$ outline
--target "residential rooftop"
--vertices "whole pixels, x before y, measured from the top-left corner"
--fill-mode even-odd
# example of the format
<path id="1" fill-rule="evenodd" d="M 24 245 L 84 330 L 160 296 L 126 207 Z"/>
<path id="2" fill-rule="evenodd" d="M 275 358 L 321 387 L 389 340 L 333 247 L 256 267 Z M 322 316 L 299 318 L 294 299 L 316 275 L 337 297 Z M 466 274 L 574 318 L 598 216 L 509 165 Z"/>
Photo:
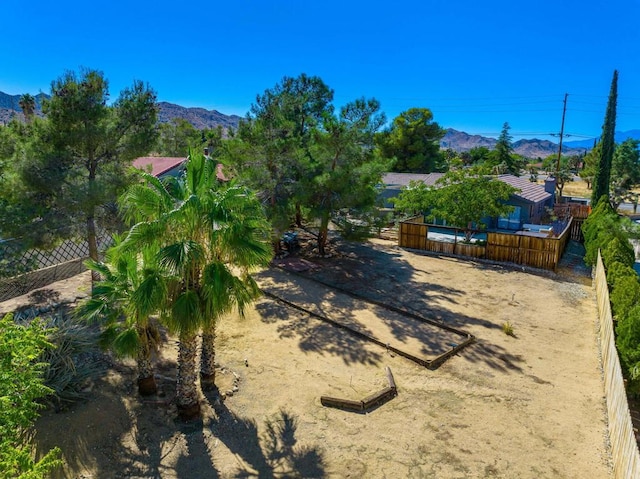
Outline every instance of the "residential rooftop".
<path id="1" fill-rule="evenodd" d="M 546 201 L 553 195 L 546 191 L 544 186 L 530 181 L 525 177 L 518 177 L 514 175 L 504 174 L 495 176 L 495 178 L 520 190 L 513 195 L 528 202 L 537 203 Z M 386 188 L 392 190 L 399 190 L 409 185 L 410 181 L 421 181 L 428 186 L 434 186 L 437 181 L 445 174 L 443 173 L 431 173 L 427 174 L 407 173 L 386 173 L 383 177 L 383 182 Z"/>

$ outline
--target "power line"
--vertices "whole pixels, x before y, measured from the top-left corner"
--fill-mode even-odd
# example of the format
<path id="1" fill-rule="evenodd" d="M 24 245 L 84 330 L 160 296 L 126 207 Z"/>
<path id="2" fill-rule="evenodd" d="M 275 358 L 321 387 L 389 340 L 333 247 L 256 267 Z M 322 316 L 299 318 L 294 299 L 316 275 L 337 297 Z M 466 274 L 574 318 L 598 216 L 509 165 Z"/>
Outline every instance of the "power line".
<path id="1" fill-rule="evenodd" d="M 559 175 L 560 167 L 560 163 L 562 151 L 562 146 L 564 130 L 566 110 L 567 105 L 568 93 L 565 93 L 563 105 L 563 112 L 562 117 L 561 128 L 559 136 L 559 140 L 558 155 L 556 167 L 556 179 Z"/>

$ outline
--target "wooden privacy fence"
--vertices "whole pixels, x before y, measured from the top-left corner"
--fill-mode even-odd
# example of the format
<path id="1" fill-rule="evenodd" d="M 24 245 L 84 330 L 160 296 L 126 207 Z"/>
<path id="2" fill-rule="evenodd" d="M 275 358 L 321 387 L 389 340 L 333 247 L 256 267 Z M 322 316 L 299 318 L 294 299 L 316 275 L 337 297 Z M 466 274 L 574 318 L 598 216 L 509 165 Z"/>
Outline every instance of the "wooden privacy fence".
<path id="1" fill-rule="evenodd" d="M 559 217 L 564 218 L 572 217 L 575 219 L 583 219 L 587 218 L 591 211 L 591 206 L 577 203 L 559 203 L 554 205 L 554 214 Z"/>
<path id="2" fill-rule="evenodd" d="M 586 218 L 578 218 L 572 217 L 572 221 L 571 228 L 569 234 L 571 240 L 577 241 L 584 244 L 584 236 L 582 230 L 582 226 Z"/>
<path id="3" fill-rule="evenodd" d="M 524 234 L 512 234 L 491 232 L 487 234 L 486 258 L 495 261 L 509 262 L 555 271 L 568 241 L 572 222 L 571 218 L 568 224 L 558 237 L 542 237 Z"/>
<path id="4" fill-rule="evenodd" d="M 458 236 L 464 235 L 464 230 L 454 227 L 434 225 L 424 223 L 424 216 L 419 216 L 400 223 L 399 232 L 399 246 L 409 248 L 425 250 L 437 253 L 470 257 L 477 257 L 481 258 L 485 257 L 485 247 L 481 245 L 458 242 Z M 454 236 L 454 242 L 432 240 L 428 238 L 428 233 L 430 228 L 444 229 L 453 232 Z"/>
<path id="5" fill-rule="evenodd" d="M 486 245 L 471 244 L 458 242 L 457 237 L 462 230 L 456 228 L 446 227 L 454 233 L 454 242 L 432 240 L 428 239 L 429 228 L 436 228 L 441 229 L 445 227 L 423 223 L 423 217 L 418 217 L 399 224 L 399 246 L 445 254 L 477 258 L 483 258 L 494 261 L 509 262 L 537 268 L 555 271 L 570 236 L 573 220 L 569 220 L 568 224 L 558 237 L 542 237 L 538 234 L 516 234 L 491 232 L 487 233 Z"/>
<path id="6" fill-rule="evenodd" d="M 584 237 L 582 231 L 582 225 L 590 213 L 591 211 L 591 206 L 573 203 L 562 203 L 554 205 L 554 214 L 559 218 L 567 218 L 571 217 L 573 219 L 570 231 L 570 239 L 583 243 L 584 241 Z"/>
<path id="7" fill-rule="evenodd" d="M 599 329 L 599 336 L 604 377 L 604 383 L 611 449 L 615 477 L 621 479 L 640 477 L 640 455 L 633 427 L 620 364 L 616 348 L 606 275 L 599 251 L 596 268 L 595 281 L 598 307 Z"/>

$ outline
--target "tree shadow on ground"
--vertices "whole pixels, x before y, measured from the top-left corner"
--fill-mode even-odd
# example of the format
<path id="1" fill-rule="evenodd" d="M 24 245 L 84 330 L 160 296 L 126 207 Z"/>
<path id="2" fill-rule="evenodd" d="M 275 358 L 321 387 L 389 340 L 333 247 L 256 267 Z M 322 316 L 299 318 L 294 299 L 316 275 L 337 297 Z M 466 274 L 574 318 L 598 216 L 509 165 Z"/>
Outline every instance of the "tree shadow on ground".
<path id="1" fill-rule="evenodd" d="M 216 479 L 220 476 L 212 462 L 205 432 L 208 432 L 208 427 L 204 425 L 202 418 L 179 425 L 180 429 L 186 441 L 186 446 L 187 454 L 179 456 L 174 469 L 177 477 L 183 479 L 189 479 L 197 477 Z"/>
<path id="2" fill-rule="evenodd" d="M 419 356 L 426 361 L 430 361 L 447 352 L 467 339 L 467 335 L 462 329 L 470 324 L 478 324 L 487 328 L 500 329 L 498 325 L 482 319 L 471 317 L 440 308 L 433 308 L 428 316 L 421 312 L 414 312 L 399 303 L 388 305 L 384 301 L 394 302 L 394 298 L 378 296 L 375 300 L 361 297 L 343 287 L 339 289 L 323 283 L 318 287 L 317 281 L 281 271 L 272 270 L 262 274 L 261 279 L 269 278 L 271 281 L 263 286 L 268 294 L 286 301 L 275 301 L 263 300 L 256 307 L 264 322 L 276 324 L 281 338 L 299 337 L 299 345 L 302 350 L 340 356 L 348 364 L 354 362 L 374 364 L 380 360 L 381 355 L 374 352 L 367 352 L 362 346 L 367 337 L 376 339 L 379 343 Z M 362 310 L 367 310 L 370 319 L 362 316 Z M 458 328 L 458 332 L 449 328 Z"/>
<path id="3" fill-rule="evenodd" d="M 472 362 L 480 362 L 484 363 L 493 369 L 505 373 L 513 372 L 516 373 L 523 373 L 524 371 L 521 366 L 525 361 L 520 355 L 515 355 L 509 352 L 503 347 L 484 340 L 478 340 L 466 348 L 460 353 L 466 359 Z"/>
<path id="4" fill-rule="evenodd" d="M 256 307 L 264 322 L 277 323 L 277 331 L 281 338 L 288 338 L 299 337 L 299 348 L 305 352 L 313 352 L 341 357 L 346 364 L 356 363 L 376 365 L 382 360 L 382 354 L 371 351 L 363 347 L 366 341 L 343 329 L 313 317 L 306 313 L 294 310 L 286 304 L 273 300 L 265 300 L 258 303 Z"/>
<path id="5" fill-rule="evenodd" d="M 202 418 L 187 422 L 183 422 L 178 419 L 174 401 L 176 390 L 175 376 L 176 372 L 176 361 L 159 358 L 155 365 L 156 377 L 159 392 L 158 396 L 138 400 L 133 415 L 137 420 L 136 428 L 131 432 L 135 435 L 136 450 L 129 450 L 121 462 L 125 467 L 126 476 L 163 477 L 169 469 L 179 478 L 188 479 L 195 477 L 218 478 L 219 474 L 212 461 L 207 443 L 206 430 Z M 170 465 L 164 459 L 172 454 L 177 444 L 183 441 L 185 446 L 179 449 L 185 451 Z"/>
<path id="6" fill-rule="evenodd" d="M 60 299 L 61 294 L 57 291 L 50 289 L 45 288 L 43 289 L 35 290 L 28 295 L 28 298 L 31 303 L 40 304 L 42 303 L 49 304 L 57 303 Z"/>
<path id="7" fill-rule="evenodd" d="M 178 421 L 173 399 L 175 394 L 175 366 L 175 361 L 161 360 L 156 364 L 158 395 L 144 398 L 137 395 L 136 368 L 130 365 L 117 365 L 110 378 L 96 384 L 93 395 L 89 400 L 76 404 L 60 414 L 46 413 L 37 423 L 36 445 L 39 451 L 45 451 L 54 446 L 61 447 L 66 468 L 53 474 L 52 478 L 83 477 L 89 470 L 95 479 L 109 479 L 115 477 L 163 477 L 171 472 L 184 479 L 197 477 L 218 478 L 219 474 L 214 465 L 208 452 L 204 428 L 201 420 L 186 424 Z M 64 432 L 53 430 L 53 427 L 62 423 L 66 425 Z M 186 450 L 184 454 L 174 460 L 177 450 Z M 61 420 L 60 415 L 69 416 Z"/>
<path id="8" fill-rule="evenodd" d="M 448 309 L 441 300 L 443 296 L 452 304 L 468 292 L 428 282 L 429 271 L 417 270 L 391 248 L 345 242 L 340 244 L 341 258 L 313 259 L 322 267 L 299 273 L 289 272 L 285 273 L 271 272 L 273 281 L 269 286 L 269 291 L 286 298 L 295 304 L 305 304 L 319 315 L 336 313 L 336 303 L 339 307 L 340 323 L 366 334 L 371 333 L 368 328 L 357 321 L 357 310 L 365 308 L 387 327 L 397 344 L 390 344 L 402 350 L 405 342 L 415 338 L 420 341 L 420 352 L 428 361 L 452 349 L 467 338 L 445 328 L 454 328 L 462 332 L 471 327 L 498 330 L 502 327 L 497 321 L 467 315 Z M 341 355 L 347 363 L 368 361 L 372 358 L 353 351 L 354 346 L 362 352 L 363 340 L 329 324 L 313 320 L 306 314 L 282 303 L 264 301 L 257 307 L 264 321 L 278 323 L 278 331 L 282 337 L 299 336 L 301 350 Z M 494 369 L 504 371 L 521 371 L 519 358 L 498 345 L 482 342 L 457 353 L 474 362 L 484 362 Z M 311 301 L 304 291 L 309 288 L 308 280 L 319 283 L 327 289 Z M 471 266 L 501 271 L 509 269 L 499 266 L 476 264 Z M 445 264 L 438 267 L 447 269 Z"/>
<path id="9" fill-rule="evenodd" d="M 161 476 L 162 444 L 170 439 L 172 432 L 162 420 L 157 411 L 151 412 L 149 407 L 137 406 L 133 415 L 125 403 L 126 399 L 139 400 L 135 395 L 133 382 L 127 380 L 114 384 L 113 378 L 108 381 L 104 380 L 95 384 L 93 396 L 88 400 L 73 405 L 67 410 L 57 414 L 47 413 L 36 423 L 37 434 L 36 441 L 38 449 L 44 451 L 53 446 L 60 446 L 67 470 L 77 472 L 91 470 L 95 471 L 94 476 L 98 479 L 121 476 L 126 477 L 145 475 Z M 136 447 L 130 449 L 124 446 L 124 438 L 133 434 Z M 129 378 L 135 377 L 135 371 L 129 367 L 118 367 Z M 64 432 L 52 430 L 50 425 L 62 424 L 66 425 Z M 51 477 L 57 478 L 67 477 L 62 470 Z M 68 416 L 67 420 L 61 420 L 60 415 Z"/>
<path id="10" fill-rule="evenodd" d="M 360 295 L 372 298 L 386 297 L 391 296 L 406 302 L 408 293 L 418 289 L 421 294 L 420 300 L 427 307 L 435 301 L 441 301 L 456 303 L 458 298 L 465 295 L 466 291 L 429 282 L 427 277 L 431 272 L 417 269 L 402 259 L 402 255 L 391 249 L 371 244 L 363 244 L 344 241 L 339 246 L 341 254 L 339 258 L 320 259 L 314 260 L 323 267 L 316 270 L 304 272 L 304 275 L 338 287 L 348 289 Z"/>
<path id="11" fill-rule="evenodd" d="M 324 455 L 319 448 L 299 444 L 296 437 L 297 425 L 297 418 L 283 409 L 276 416 L 266 419 L 263 432 L 259 433 L 258 425 L 253 419 L 243 418 L 228 409 L 223 401 L 217 399 L 218 391 L 209 391 L 207 396 L 212 402 L 216 414 L 211 423 L 211 432 L 235 454 L 241 459 L 242 463 L 234 477 L 239 478 L 255 478 L 268 479 L 298 477 L 313 478 L 321 478 L 326 476 Z"/>
<path id="12" fill-rule="evenodd" d="M 470 316 L 454 312 L 441 305 L 442 302 L 454 304 L 468 294 L 464 289 L 449 287 L 428 281 L 429 271 L 417 269 L 404 260 L 400 254 L 387 247 L 346 242 L 340 248 L 346 252 L 344 257 L 318 260 L 322 267 L 316 270 L 298 273 L 303 277 L 323 284 L 363 299 L 411 313 L 446 326 L 463 329 L 468 325 L 478 326 L 489 329 L 501 328 L 492 322 L 482 318 Z M 398 339 L 403 339 L 402 335 L 404 327 L 400 326 L 397 331 Z M 445 256 L 442 260 L 458 261 Z"/>

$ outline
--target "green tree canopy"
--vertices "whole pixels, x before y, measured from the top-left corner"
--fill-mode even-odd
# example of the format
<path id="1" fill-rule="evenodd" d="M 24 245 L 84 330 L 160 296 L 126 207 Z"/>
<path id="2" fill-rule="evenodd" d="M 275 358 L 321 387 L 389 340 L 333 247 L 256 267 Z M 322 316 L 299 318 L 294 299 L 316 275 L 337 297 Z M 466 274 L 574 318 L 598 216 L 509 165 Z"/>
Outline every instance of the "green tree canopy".
<path id="1" fill-rule="evenodd" d="M 470 162 L 472 165 L 476 164 L 482 164 L 486 162 L 490 157 L 490 150 L 482 145 L 478 147 L 474 147 L 469 150 Z"/>
<path id="2" fill-rule="evenodd" d="M 361 213 L 367 211 L 375 204 L 378 193 L 376 185 L 380 184 L 384 172 L 388 170 L 389 162 L 381 158 L 374 146 L 374 135 L 385 122 L 384 114 L 380 112 L 380 104 L 377 100 L 361 98 L 342 107 L 339 116 L 325 117 L 323 130 L 316 130 L 314 145 L 308 149 L 310 174 L 301 180 L 300 200 L 310 211 L 311 216 L 319 221 L 318 249 L 320 254 L 325 254 L 329 222 L 333 214 L 341 209 L 351 209 Z"/>
<path id="3" fill-rule="evenodd" d="M 273 226 L 273 242 L 278 251 L 282 233 L 289 227 L 293 213 L 300 206 L 299 199 L 302 179 L 309 175 L 309 158 L 306 152 L 315 140 L 314 131 L 323 128 L 325 118 L 333 116 L 333 92 L 320 78 L 302 74 L 297 77 L 284 77 L 280 82 L 257 97 L 246 119 L 241 122 L 236 137 L 225 143 L 221 160 L 228 165 L 240 182 L 255 190 L 266 206 L 267 215 Z"/>
<path id="4" fill-rule="evenodd" d="M 578 175 L 587 183 L 587 188 L 591 188 L 593 180 L 595 176 L 596 167 L 601 153 L 601 147 L 599 142 L 594 142 L 593 148 L 588 152 L 585 155 L 583 159 L 583 168 L 579 171 Z"/>
<path id="5" fill-rule="evenodd" d="M 431 188 L 418 186 L 412 183 L 408 189 L 402 191 L 395 203 L 397 208 L 409 212 L 422 211 L 433 219 L 437 218 L 445 220 L 450 224 L 465 230 L 466 239 L 470 240 L 474 228 L 480 228 L 484 218 L 503 216 L 512 211 L 513 207 L 506 205 L 506 201 L 517 189 L 491 176 L 483 174 L 481 170 L 475 169 L 462 169 L 449 171 Z"/>
<path id="6" fill-rule="evenodd" d="M 158 128 L 159 133 L 158 144 L 158 153 L 163 156 L 176 157 L 185 157 L 187 153 L 190 149 L 199 149 L 202 143 L 202 132 L 197 129 L 189 122 L 185 119 L 181 118 L 174 118 L 169 122 L 160 124 Z"/>
<path id="7" fill-rule="evenodd" d="M 640 150 L 638 149 L 640 141 L 630 138 L 616 146 L 612 160 L 611 181 L 619 184 L 621 188 L 628 190 L 640 183 Z"/>
<path id="8" fill-rule="evenodd" d="M 556 172 L 558 165 L 558 159 L 557 155 L 553 154 L 548 156 L 543 160 L 542 165 L 543 169 L 550 175 L 554 175 L 556 182 L 556 189 L 557 187 L 559 197 L 561 197 L 566 183 L 573 181 L 573 176 L 571 166 L 575 160 L 571 160 L 571 158 L 563 155 L 560 159 L 559 168 Z"/>
<path id="9" fill-rule="evenodd" d="M 336 114 L 332 105 L 333 93 L 318 77 L 309 77 L 303 74 L 296 78 L 285 78 L 258 98 L 246 120 L 241 123 L 236 137 L 225 143 L 222 160 L 231 167 L 240 182 L 256 190 L 267 208 L 268 215 L 273 227 L 273 236 L 276 252 L 283 232 L 290 227 L 294 215 L 298 223 L 303 212 L 319 223 L 319 249 L 324 251 L 327 229 L 332 213 L 339 209 L 351 208 L 361 210 L 371 207 L 377 198 L 376 185 L 380 183 L 382 172 L 389 167 L 388 162 L 381 161 L 373 140 L 375 135 L 385 121 L 376 99 L 361 99 L 348 103 Z"/>
<path id="10" fill-rule="evenodd" d="M 109 207 L 132 177 L 126 173 L 133 159 L 148 153 L 156 141 L 156 94 L 141 82 L 137 81 L 129 88 L 124 89 L 113 104 L 109 105 L 108 83 L 101 72 L 94 70 L 84 70 L 79 74 L 68 72 L 52 83 L 51 97 L 44 105 L 47 120 L 34 123 L 30 136 L 16 159 L 15 193 L 12 204 L 24 206 L 16 215 L 32 224 L 31 228 L 24 228 L 24 222 L 12 226 L 3 224 L 3 235 L 18 237 L 31 233 L 33 242 L 50 243 L 59 238 L 78 236 L 87 238 L 90 257 L 97 259 L 97 246 L 96 235 L 97 223 L 112 211 Z"/>
<path id="11" fill-rule="evenodd" d="M 407 172 L 428 173 L 436 171 L 442 171 L 445 167 L 440 150 L 439 142 L 446 132 L 433 119 L 433 113 L 427 108 L 412 108 L 401 113 L 394 119 L 390 128 L 378 135 L 377 142 L 383 151 L 383 156 L 397 159 L 392 170 L 400 172 Z"/>
<path id="12" fill-rule="evenodd" d="M 615 133 L 617 97 L 617 91 L 618 71 L 614 70 L 605 116 L 600 143 L 600 154 L 595 165 L 591 203 L 595 204 L 602 196 L 609 197 L 612 163 L 615 147 L 615 141 L 614 137 Z"/>
<path id="13" fill-rule="evenodd" d="M 509 132 L 510 128 L 509 124 L 505 121 L 500 135 L 494 148 L 489 155 L 488 161 L 485 163 L 491 167 L 493 173 L 498 174 L 511 174 L 519 177 L 523 164 L 522 159 L 513 152 L 512 137 Z"/>

